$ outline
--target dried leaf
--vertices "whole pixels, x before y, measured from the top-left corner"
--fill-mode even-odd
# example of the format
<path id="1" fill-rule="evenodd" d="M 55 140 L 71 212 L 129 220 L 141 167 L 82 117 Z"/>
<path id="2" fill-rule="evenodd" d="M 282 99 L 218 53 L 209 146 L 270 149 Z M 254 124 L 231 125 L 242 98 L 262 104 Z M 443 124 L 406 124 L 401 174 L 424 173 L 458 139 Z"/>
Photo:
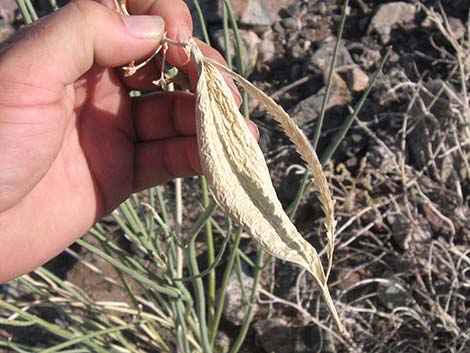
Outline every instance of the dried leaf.
<path id="1" fill-rule="evenodd" d="M 200 72 L 196 95 L 196 111 L 197 133 L 202 167 L 215 200 L 225 212 L 238 222 L 264 250 L 277 258 L 300 265 L 313 275 L 326 302 L 327 306 L 340 330 L 343 329 L 326 284 L 327 279 L 317 252 L 314 247 L 303 238 L 284 211 L 274 189 L 263 154 L 257 142 L 249 130 L 234 100 L 231 92 L 215 63 L 204 57 L 194 40 L 188 43 L 189 51 Z M 335 223 L 333 213 L 334 204 L 318 158 L 305 136 L 289 117 L 282 108 L 243 78 L 235 76 L 236 80 L 244 85 L 248 92 L 261 100 L 266 106 L 269 112 L 275 117 L 298 148 L 299 152 L 310 168 L 319 191 L 323 209 L 327 217 L 326 225 L 328 236 L 328 258 L 331 265 L 333 249 Z M 231 71 L 223 67 L 229 74 L 234 75 Z"/>

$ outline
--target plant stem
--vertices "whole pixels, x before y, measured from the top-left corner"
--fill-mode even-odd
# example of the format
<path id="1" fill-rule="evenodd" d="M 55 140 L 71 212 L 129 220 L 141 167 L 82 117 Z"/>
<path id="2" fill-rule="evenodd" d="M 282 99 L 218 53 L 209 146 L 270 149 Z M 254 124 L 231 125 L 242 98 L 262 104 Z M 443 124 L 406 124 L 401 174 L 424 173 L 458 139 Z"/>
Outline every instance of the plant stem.
<path id="1" fill-rule="evenodd" d="M 376 81 L 379 74 L 381 73 L 384 66 L 388 59 L 391 52 L 391 48 L 388 48 L 385 55 L 382 60 L 379 67 L 370 82 L 367 88 L 356 105 L 353 112 L 346 120 L 343 124 L 340 131 L 333 139 L 333 142 L 328 147 L 320 160 L 324 166 L 330 159 L 349 130 L 354 120 L 357 116 Z M 291 218 L 295 218 L 299 205 L 304 194 L 311 182 L 307 171 L 302 178 L 300 187 L 294 199 L 288 208 L 288 213 Z"/>
<path id="2" fill-rule="evenodd" d="M 345 0 L 343 4 L 341 21 L 339 26 L 337 38 L 328 74 L 328 79 L 327 81 L 325 94 L 322 102 L 320 114 L 316 126 L 312 143 L 313 148 L 316 150 L 321 133 L 321 132 L 328 102 L 332 86 L 333 79 L 335 72 L 336 64 L 339 51 L 341 44 L 345 22 L 347 17 L 349 0 Z"/>
<path id="3" fill-rule="evenodd" d="M 242 231 L 238 230 L 234 237 L 229 258 L 226 265 L 222 280 L 218 297 L 216 303 L 216 311 L 214 319 L 213 326 L 209 328 L 209 332 L 211 332 L 210 341 L 212 347 L 214 346 L 216 335 L 220 322 L 221 318 L 226 295 L 226 291 L 228 284 L 229 279 L 232 272 L 241 238 Z"/>
<path id="4" fill-rule="evenodd" d="M 198 0 L 193 0 L 193 2 L 195 6 L 201 26 L 203 34 L 204 40 L 209 46 L 210 44 L 210 39 L 208 33 L 206 24 L 205 19 Z"/>
<path id="5" fill-rule="evenodd" d="M 254 280 L 249 301 L 249 306 L 245 318 L 241 327 L 240 332 L 231 349 L 229 353 L 237 353 L 245 339 L 253 317 L 254 313 L 254 309 L 258 287 L 261 276 L 263 269 L 263 261 L 264 251 L 258 247 L 257 250 L 256 268 L 254 276 Z"/>
<path id="6" fill-rule="evenodd" d="M 207 280 L 207 294 L 208 300 L 207 304 L 208 308 L 208 326 L 211 327 L 211 324 L 214 319 L 215 311 L 216 280 L 216 275 L 215 270 L 209 272 Z M 209 218 L 205 225 L 205 235 L 207 250 L 207 265 L 209 269 L 214 263 L 215 259 L 215 253 L 213 231 L 212 224 Z M 201 177 L 202 194 L 203 202 L 203 206 L 207 209 L 210 205 L 210 199 L 208 187 L 205 177 Z"/>
<path id="7" fill-rule="evenodd" d="M 238 26 L 233 9 L 232 5 L 230 0 L 223 0 L 228 13 L 229 20 L 234 33 L 236 48 L 236 57 L 235 55 L 237 66 L 238 72 L 240 75 L 245 77 L 246 75 L 245 67 L 243 57 L 244 55 L 243 50 L 243 46 Z M 249 117 L 248 98 L 247 93 L 243 91 L 242 95 L 243 99 L 242 108 L 243 115 L 246 117 Z"/>

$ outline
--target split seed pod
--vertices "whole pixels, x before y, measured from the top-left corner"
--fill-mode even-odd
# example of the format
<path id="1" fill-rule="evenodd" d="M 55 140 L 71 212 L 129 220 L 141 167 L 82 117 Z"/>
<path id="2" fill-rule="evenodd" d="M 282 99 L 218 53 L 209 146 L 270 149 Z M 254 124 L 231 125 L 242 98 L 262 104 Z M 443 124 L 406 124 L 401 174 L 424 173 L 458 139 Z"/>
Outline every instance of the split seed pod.
<path id="1" fill-rule="evenodd" d="M 305 136 L 283 109 L 270 98 L 250 83 L 227 68 L 204 56 L 193 39 L 187 43 L 187 49 L 198 68 L 199 74 L 196 96 L 196 121 L 198 142 L 202 167 L 210 190 L 215 200 L 225 213 L 229 215 L 243 227 L 258 245 L 274 257 L 295 263 L 306 269 L 315 279 L 330 312 L 340 331 L 343 329 L 327 287 L 327 280 L 331 267 L 333 251 L 335 226 L 334 213 L 334 203 L 318 157 Z M 319 192 L 323 210 L 326 216 L 328 269 L 326 275 L 318 254 L 314 247 L 303 238 L 284 211 L 273 187 L 268 168 L 261 149 L 249 129 L 233 98 L 231 91 L 220 73 L 219 68 L 231 75 L 245 90 L 263 103 L 268 111 L 280 124 L 286 133 L 296 146 L 298 151 L 309 167 Z"/>

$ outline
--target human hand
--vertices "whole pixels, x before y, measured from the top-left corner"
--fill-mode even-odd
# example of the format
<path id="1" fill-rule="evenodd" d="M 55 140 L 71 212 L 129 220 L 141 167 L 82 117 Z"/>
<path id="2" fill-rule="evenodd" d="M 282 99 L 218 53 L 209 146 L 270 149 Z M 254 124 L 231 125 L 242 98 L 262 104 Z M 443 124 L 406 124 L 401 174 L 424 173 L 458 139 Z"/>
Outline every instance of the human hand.
<path id="1" fill-rule="evenodd" d="M 180 92 L 164 93 L 141 99 L 129 99 L 128 89 L 148 89 L 159 75 L 156 65 L 149 65 L 133 76 L 124 78 L 115 70 L 133 60 L 147 58 L 158 46 L 165 30 L 169 38 L 185 42 L 192 34 L 192 24 L 189 12 L 182 0 L 127 0 L 130 13 L 138 15 L 146 14 L 154 16 L 121 16 L 115 11 L 90 0 L 81 0 L 73 2 L 22 32 L 0 56 L 0 188 L 0 283 L 33 269 L 56 255 L 89 229 L 96 221 L 119 205 L 131 193 L 172 179 L 201 173 L 195 134 L 194 95 Z M 198 73 L 181 48 L 169 47 L 166 60 L 187 74 L 194 86 Z M 205 54 L 219 60 L 223 60 L 212 48 L 203 47 Z M 231 83 L 236 99 L 240 100 L 236 87 Z M 248 123 L 255 135 L 257 128 Z"/>

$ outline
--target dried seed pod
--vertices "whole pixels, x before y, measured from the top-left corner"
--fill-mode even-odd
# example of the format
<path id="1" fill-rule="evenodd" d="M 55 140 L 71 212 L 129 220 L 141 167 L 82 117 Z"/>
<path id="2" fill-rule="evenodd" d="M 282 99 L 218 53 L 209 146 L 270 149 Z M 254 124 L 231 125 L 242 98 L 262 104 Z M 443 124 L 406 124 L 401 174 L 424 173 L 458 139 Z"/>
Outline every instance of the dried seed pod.
<path id="1" fill-rule="evenodd" d="M 312 274 L 338 327 L 343 330 L 326 284 L 327 278 L 317 252 L 314 247 L 303 238 L 284 211 L 274 189 L 263 154 L 257 142 L 249 130 L 234 100 L 230 90 L 214 62 L 204 57 L 194 40 L 189 40 L 187 47 L 200 72 L 196 95 L 196 113 L 197 133 L 201 162 L 212 195 L 221 208 L 242 226 L 261 247 L 270 254 L 280 259 L 298 264 Z M 314 176 L 314 180 L 320 192 L 322 205 L 327 218 L 328 247 L 327 251 L 330 265 L 333 251 L 335 223 L 333 213 L 334 204 L 319 162 L 313 149 L 304 135 L 281 108 L 271 100 L 267 101 L 265 96 L 247 81 L 235 76 L 237 81 L 242 82 L 245 88 L 267 106 L 268 111 L 276 117 L 311 169 Z M 228 68 L 223 69 L 234 75 Z"/>

